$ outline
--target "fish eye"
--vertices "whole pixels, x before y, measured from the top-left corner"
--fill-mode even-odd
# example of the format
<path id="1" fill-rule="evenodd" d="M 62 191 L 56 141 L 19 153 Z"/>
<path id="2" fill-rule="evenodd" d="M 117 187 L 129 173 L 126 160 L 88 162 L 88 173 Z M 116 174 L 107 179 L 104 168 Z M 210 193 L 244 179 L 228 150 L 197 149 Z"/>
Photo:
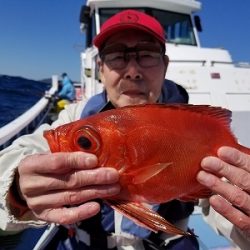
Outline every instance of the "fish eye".
<path id="1" fill-rule="evenodd" d="M 86 137 L 82 136 L 80 136 L 77 140 L 78 145 L 82 148 L 85 149 L 90 149 L 92 144 L 90 140 Z"/>
<path id="2" fill-rule="evenodd" d="M 81 128 L 74 132 L 74 144 L 78 150 L 82 151 L 96 154 L 100 151 L 102 143 L 101 138 L 97 130 L 92 127 L 88 125 L 87 127 L 87 125 L 82 127 Z"/>

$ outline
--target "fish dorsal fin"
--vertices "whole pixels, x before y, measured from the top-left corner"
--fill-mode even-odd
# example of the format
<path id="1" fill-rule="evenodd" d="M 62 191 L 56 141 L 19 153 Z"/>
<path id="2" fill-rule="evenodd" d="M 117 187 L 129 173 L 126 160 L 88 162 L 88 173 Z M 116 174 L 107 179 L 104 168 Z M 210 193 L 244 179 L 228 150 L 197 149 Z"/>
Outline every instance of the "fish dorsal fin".
<path id="1" fill-rule="evenodd" d="M 227 126 L 231 126 L 230 125 L 232 118 L 232 113 L 230 110 L 220 107 L 216 106 L 204 105 L 197 105 L 188 104 L 184 105 L 177 105 L 178 107 L 185 106 L 192 112 L 196 112 L 201 114 L 210 116 L 215 118 L 219 120 Z"/>
<path id="2" fill-rule="evenodd" d="M 179 110 L 188 112 L 197 113 L 213 117 L 220 121 L 224 126 L 229 127 L 232 119 L 232 112 L 228 109 L 217 106 L 203 105 L 183 104 L 141 104 L 137 105 L 131 106 L 126 106 L 119 109 L 128 109 L 126 108 L 135 109 L 140 108 L 140 107 L 156 109 L 162 108 L 163 109 L 168 109 Z"/>
<path id="3" fill-rule="evenodd" d="M 213 117 L 217 119 L 221 122 L 226 126 L 229 127 L 232 119 L 232 113 L 230 110 L 217 106 L 203 105 L 183 104 L 170 104 L 172 105 L 164 104 L 160 104 L 161 106 L 166 108 L 166 107 L 171 109 L 180 110 L 188 112 L 196 113 L 204 115 Z"/>
<path id="4" fill-rule="evenodd" d="M 140 184 L 144 183 L 153 177 L 157 175 L 162 172 L 165 168 L 173 164 L 174 163 L 157 163 L 157 164 L 144 167 L 139 168 L 132 172 L 131 175 L 133 175 L 132 183 L 135 184 Z"/>

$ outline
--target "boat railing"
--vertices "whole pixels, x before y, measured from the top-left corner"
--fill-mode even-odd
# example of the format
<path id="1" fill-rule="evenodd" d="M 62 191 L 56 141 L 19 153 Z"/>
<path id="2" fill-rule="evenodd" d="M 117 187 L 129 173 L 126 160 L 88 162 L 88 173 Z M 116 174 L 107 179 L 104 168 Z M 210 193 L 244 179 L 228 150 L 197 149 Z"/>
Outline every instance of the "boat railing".
<path id="1" fill-rule="evenodd" d="M 250 62 L 238 62 L 234 65 L 237 67 L 242 68 L 248 68 L 249 70 L 250 66 Z"/>
<path id="2" fill-rule="evenodd" d="M 171 63 L 194 63 L 201 64 L 202 66 L 206 66 L 205 65 L 207 61 L 205 60 L 178 60 L 174 59 L 176 60 L 170 60 Z"/>
<path id="3" fill-rule="evenodd" d="M 213 68 L 213 66 L 221 64 L 221 65 L 225 64 L 223 65 L 234 65 L 234 63 L 233 62 L 223 61 L 218 61 L 212 60 L 214 61 L 202 60 L 179 60 L 173 59 L 175 60 L 170 60 L 171 63 L 190 63 L 188 64 L 192 63 L 201 64 L 203 66 L 207 65 L 211 65 Z M 246 67 L 249 65 L 245 64 L 240 66 L 242 67 Z M 240 67 L 239 63 L 238 66 L 239 67 Z"/>
<path id="4" fill-rule="evenodd" d="M 49 91 L 46 91 L 44 96 L 33 106 L 28 110 L 20 116 L 6 125 L 0 128 L 0 150 L 1 150 L 8 146 L 16 139 L 22 135 L 26 134 L 31 133 L 38 127 L 43 123 L 48 121 L 48 115 L 53 107 L 51 99 L 56 92 L 58 88 L 58 76 L 52 76 L 52 86 Z"/>

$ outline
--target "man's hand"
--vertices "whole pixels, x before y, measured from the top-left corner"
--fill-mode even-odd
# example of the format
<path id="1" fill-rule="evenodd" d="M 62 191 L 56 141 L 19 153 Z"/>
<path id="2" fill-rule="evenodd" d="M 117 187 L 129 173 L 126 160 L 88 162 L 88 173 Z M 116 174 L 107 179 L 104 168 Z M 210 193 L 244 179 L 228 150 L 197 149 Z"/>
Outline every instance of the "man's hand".
<path id="1" fill-rule="evenodd" d="M 108 197 L 119 193 L 120 187 L 118 183 L 119 175 L 117 171 L 113 168 L 97 168 L 97 159 L 95 155 L 79 152 L 72 153 L 37 154 L 29 156 L 22 160 L 18 168 L 19 176 L 19 186 L 21 194 L 26 201 L 29 207 L 37 218 L 48 222 L 52 222 L 62 224 L 71 224 L 91 217 L 98 213 L 100 209 L 100 205 L 96 202 L 91 200 Z"/>
<path id="2" fill-rule="evenodd" d="M 218 157 L 207 157 L 202 160 L 201 165 L 203 170 L 199 172 L 197 179 L 200 183 L 211 189 L 215 194 L 209 200 L 211 205 L 215 210 L 226 218 L 243 231 L 250 236 L 250 155 L 245 154 L 233 148 L 227 147 L 221 147 L 218 151 Z M 221 177 L 225 177 L 228 181 L 221 179 Z"/>

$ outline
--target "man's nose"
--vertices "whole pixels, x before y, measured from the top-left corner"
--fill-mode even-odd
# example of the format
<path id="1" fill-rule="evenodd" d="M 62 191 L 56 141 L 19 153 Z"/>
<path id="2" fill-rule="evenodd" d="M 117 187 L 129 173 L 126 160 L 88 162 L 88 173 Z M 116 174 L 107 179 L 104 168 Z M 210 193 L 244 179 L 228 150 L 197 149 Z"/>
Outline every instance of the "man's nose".
<path id="1" fill-rule="evenodd" d="M 127 65 L 125 70 L 126 70 L 124 77 L 127 79 L 133 79 L 138 80 L 142 79 L 141 68 L 137 61 L 136 62 L 136 57 L 130 57 Z"/>

